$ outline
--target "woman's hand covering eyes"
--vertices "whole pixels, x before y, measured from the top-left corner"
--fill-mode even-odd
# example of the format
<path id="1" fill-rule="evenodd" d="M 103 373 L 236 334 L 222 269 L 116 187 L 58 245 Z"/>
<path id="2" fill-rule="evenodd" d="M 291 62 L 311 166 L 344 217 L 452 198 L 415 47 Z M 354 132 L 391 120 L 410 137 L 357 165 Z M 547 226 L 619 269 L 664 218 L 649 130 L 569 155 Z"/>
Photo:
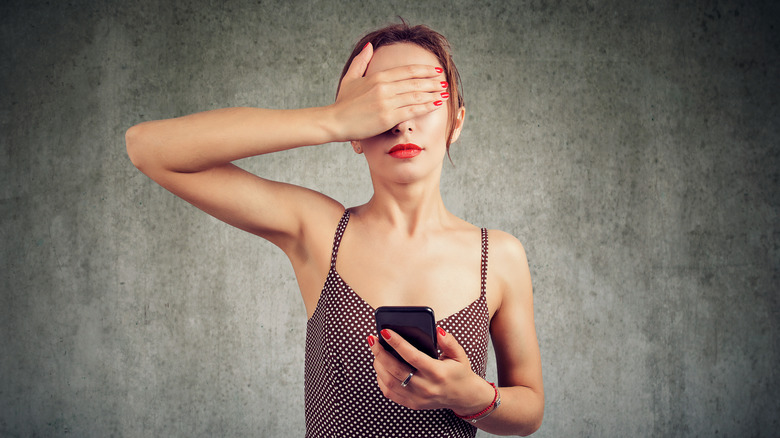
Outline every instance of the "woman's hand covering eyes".
<path id="1" fill-rule="evenodd" d="M 443 107 L 442 102 L 445 98 L 441 94 L 448 91 L 444 75 L 439 67 L 427 65 L 409 65 L 396 67 L 364 76 L 373 54 L 373 46 L 369 43 L 353 60 L 341 83 L 336 101 L 332 106 L 334 113 L 334 134 L 338 141 L 362 140 L 383 133 L 399 123 L 425 114 Z"/>

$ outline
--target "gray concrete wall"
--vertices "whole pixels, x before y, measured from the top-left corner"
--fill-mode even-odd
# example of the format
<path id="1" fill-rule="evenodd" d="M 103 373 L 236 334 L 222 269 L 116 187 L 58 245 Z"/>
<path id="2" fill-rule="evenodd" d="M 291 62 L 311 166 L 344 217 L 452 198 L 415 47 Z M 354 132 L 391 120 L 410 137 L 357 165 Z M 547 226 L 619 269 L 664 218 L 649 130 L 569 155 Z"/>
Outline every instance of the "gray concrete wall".
<path id="1" fill-rule="evenodd" d="M 123 131 L 137 122 L 236 105 L 290 108 L 331 103 L 342 63 L 361 33 L 401 15 L 413 23 L 427 23 L 450 37 L 465 86 L 468 114 L 465 131 L 443 175 L 443 196 L 453 212 L 476 224 L 508 231 L 525 243 L 535 284 L 536 313 L 547 395 L 546 417 L 538 436 L 776 436 L 780 409 L 780 304 L 780 193 L 779 14 L 777 2 L 456 1 L 452 3 L 337 1 L 310 2 L 232 1 L 157 2 L 151 1 L 4 1 L 0 7 L 0 217 L 2 221 L 0 283 L 0 436 L 302 436 L 305 314 L 288 261 L 275 247 L 211 219 L 158 187 L 133 168 L 124 151 Z M 242 161 L 241 165 L 266 176 L 318 189 L 349 205 L 365 202 L 371 193 L 365 165 L 342 143 Z"/>

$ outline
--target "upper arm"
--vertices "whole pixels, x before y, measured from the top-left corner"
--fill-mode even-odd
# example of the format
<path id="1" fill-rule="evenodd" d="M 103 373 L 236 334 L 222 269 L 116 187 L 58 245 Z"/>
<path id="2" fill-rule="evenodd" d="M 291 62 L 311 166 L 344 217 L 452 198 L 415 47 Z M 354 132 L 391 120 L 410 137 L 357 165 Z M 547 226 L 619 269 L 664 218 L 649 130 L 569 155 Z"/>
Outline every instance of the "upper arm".
<path id="1" fill-rule="evenodd" d="M 187 173 L 168 171 L 149 172 L 149 176 L 166 189 L 212 216 L 238 228 L 267 239 L 281 248 L 287 253 L 307 234 L 307 230 L 317 226 L 317 218 L 338 217 L 343 211 L 343 206 L 334 200 L 316 191 L 293 185 L 264 179 L 248 172 L 232 164 L 227 164 L 197 172 Z M 332 219 L 326 222 L 328 227 L 332 226 Z"/>
<path id="2" fill-rule="evenodd" d="M 539 394 L 543 393 L 541 361 L 534 321 L 533 296 L 530 272 L 524 249 L 520 242 L 509 234 L 491 231 L 492 265 L 500 292 L 500 302 L 491 321 L 491 336 L 496 355 L 499 381 L 500 386 L 525 386 Z"/>
<path id="3" fill-rule="evenodd" d="M 229 163 L 189 172 L 168 168 L 163 164 L 166 151 L 157 145 L 161 142 L 159 131 L 149 131 L 143 123 L 128 130 L 126 137 L 128 155 L 135 166 L 161 186 L 212 216 L 236 227 L 267 239 L 281 248 L 292 258 L 296 252 L 300 252 L 303 236 L 320 235 L 314 229 L 321 225 L 323 230 L 332 227 L 333 217 L 338 218 L 343 212 L 343 206 L 334 200 L 318 192 L 294 185 L 268 180 L 257 176 Z"/>

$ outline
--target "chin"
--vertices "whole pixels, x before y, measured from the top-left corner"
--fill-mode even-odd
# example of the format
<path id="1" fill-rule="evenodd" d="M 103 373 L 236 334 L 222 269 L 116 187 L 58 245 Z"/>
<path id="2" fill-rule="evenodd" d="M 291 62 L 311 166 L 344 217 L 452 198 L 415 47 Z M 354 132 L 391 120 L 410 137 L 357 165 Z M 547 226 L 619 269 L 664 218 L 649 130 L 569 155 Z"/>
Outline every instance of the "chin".
<path id="1" fill-rule="evenodd" d="M 409 168 L 400 170 L 394 173 L 390 179 L 394 182 L 400 184 L 410 184 L 427 180 L 435 179 L 437 183 L 441 177 L 441 172 L 434 169 L 423 169 L 419 167 L 413 168 Z"/>

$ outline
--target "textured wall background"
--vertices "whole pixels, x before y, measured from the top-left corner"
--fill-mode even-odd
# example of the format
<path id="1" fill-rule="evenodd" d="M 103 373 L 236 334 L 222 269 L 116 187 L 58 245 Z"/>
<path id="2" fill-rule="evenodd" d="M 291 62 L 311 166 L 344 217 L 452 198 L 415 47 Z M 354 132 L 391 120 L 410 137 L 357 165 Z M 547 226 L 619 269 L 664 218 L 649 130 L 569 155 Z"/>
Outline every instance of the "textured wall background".
<path id="1" fill-rule="evenodd" d="M 133 123 L 220 107 L 244 105 L 286 108 L 330 104 L 343 61 L 360 35 L 401 15 L 413 23 L 427 23 L 451 38 L 465 85 L 468 113 L 466 129 L 445 170 L 443 192 L 451 211 L 477 224 L 509 231 L 525 242 L 535 283 L 537 325 L 542 351 L 547 399 L 545 422 L 537 436 L 771 436 L 777 434 L 780 384 L 780 190 L 780 38 L 776 1 L 628 2 L 611 1 L 377 2 L 336 0 L 307 2 L 235 1 L 158 2 L 154 1 L 4 1 L 0 7 L 0 212 L 3 244 L 0 253 L 0 436 L 302 436 L 305 314 L 288 261 L 275 247 L 211 219 L 148 181 L 126 158 L 123 133 Z M 341 143 L 242 161 L 242 165 L 264 176 L 317 188 L 350 206 L 368 200 L 371 191 L 363 162 Z"/>

